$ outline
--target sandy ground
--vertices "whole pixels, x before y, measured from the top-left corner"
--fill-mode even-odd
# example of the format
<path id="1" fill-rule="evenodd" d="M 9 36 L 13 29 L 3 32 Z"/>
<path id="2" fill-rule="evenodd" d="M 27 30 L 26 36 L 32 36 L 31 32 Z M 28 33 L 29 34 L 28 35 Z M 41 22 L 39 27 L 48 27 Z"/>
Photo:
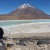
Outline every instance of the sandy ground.
<path id="1" fill-rule="evenodd" d="M 32 37 L 32 36 L 37 38 L 44 37 L 50 37 L 50 33 L 23 33 L 19 34 L 4 34 L 4 37 L 16 38 L 21 38 L 28 37 Z"/>

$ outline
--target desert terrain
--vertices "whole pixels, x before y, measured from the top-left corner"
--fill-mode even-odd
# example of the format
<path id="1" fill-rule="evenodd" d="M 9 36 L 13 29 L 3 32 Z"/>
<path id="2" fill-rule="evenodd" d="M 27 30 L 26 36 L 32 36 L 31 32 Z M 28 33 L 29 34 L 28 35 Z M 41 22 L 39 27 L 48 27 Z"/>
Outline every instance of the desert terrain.
<path id="1" fill-rule="evenodd" d="M 30 5 L 29 4 L 23 4 L 16 8 L 15 10 L 12 11 L 13 11 L 7 14 L 2 15 L 0 14 L 0 26 L 4 30 L 0 32 L 4 32 L 4 34 L 3 37 L 2 37 L 3 39 L 0 39 L 0 50 L 2 49 L 3 50 L 3 47 L 5 47 L 6 46 L 6 50 L 50 50 L 50 15 L 47 14 L 41 10 L 33 6 Z M 27 20 L 26 22 L 25 21 L 24 22 L 23 21 L 22 22 L 19 22 L 20 20 Z M 19 20 L 18 22 L 17 21 L 15 23 L 14 20 Z M 2 46 L 2 43 L 4 43 L 5 46 Z M 28 20 L 33 20 L 28 22 Z M 38 20 L 42 20 L 42 22 L 39 21 Z M 33 22 L 34 19 L 34 22 Z M 36 22 L 35 22 L 36 19 Z M 37 19 L 39 19 L 37 20 Z M 45 20 L 43 21 L 43 20 Z M 0 29 L 0 30 L 2 30 Z M 46 9 L 46 8 L 45 8 Z M 12 21 L 12 22 L 11 22 Z M 38 21 L 38 22 L 37 21 Z M 18 23 L 19 22 L 19 23 Z M 22 22 L 23 22 L 23 23 Z M 17 23 L 18 23 L 18 24 Z M 2 34 L 2 33 L 1 33 Z"/>
<path id="2" fill-rule="evenodd" d="M 7 50 L 49 50 L 50 48 L 50 22 L 35 22 L 33 23 L 28 23 L 15 25 L 2 27 L 4 31 L 4 33 L 5 33 L 3 37 L 5 38 L 3 40 L 6 45 Z M 10 45 L 7 45 L 8 44 Z"/>

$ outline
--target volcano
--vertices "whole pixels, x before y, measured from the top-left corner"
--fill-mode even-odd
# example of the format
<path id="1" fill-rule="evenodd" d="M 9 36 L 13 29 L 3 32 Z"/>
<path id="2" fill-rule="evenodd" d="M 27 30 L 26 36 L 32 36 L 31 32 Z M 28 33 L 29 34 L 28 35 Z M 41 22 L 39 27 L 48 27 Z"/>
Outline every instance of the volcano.
<path id="1" fill-rule="evenodd" d="M 50 19 L 50 16 L 42 11 L 28 4 L 24 4 L 18 7 L 17 8 L 17 9 L 9 13 L 4 15 L 0 15 L 0 20 L 17 20 L 21 19 L 19 20 L 28 19 Z"/>

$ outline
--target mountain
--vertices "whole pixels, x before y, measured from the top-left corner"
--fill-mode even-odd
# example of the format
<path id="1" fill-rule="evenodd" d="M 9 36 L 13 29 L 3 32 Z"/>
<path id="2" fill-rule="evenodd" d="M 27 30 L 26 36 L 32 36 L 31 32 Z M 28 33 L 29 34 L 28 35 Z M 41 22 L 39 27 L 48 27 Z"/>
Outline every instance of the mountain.
<path id="1" fill-rule="evenodd" d="M 10 14 L 0 15 L 0 20 L 12 20 L 15 19 L 13 20 L 18 19 L 16 20 L 21 19 L 50 19 L 50 16 L 42 11 L 28 4 L 24 4 L 20 6 L 15 10 L 14 11 L 9 13 Z"/>

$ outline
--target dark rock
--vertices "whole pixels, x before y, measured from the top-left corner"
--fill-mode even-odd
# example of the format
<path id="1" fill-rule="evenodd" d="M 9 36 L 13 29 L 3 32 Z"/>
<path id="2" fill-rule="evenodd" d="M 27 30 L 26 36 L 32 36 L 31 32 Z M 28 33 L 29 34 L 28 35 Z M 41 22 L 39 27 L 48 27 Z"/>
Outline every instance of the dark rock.
<path id="1" fill-rule="evenodd" d="M 3 35 L 4 33 L 2 28 L 0 28 L 0 39 L 3 39 Z"/>
<path id="2" fill-rule="evenodd" d="M 37 45 L 42 44 L 50 44 L 50 40 L 39 40 L 37 43 Z"/>

